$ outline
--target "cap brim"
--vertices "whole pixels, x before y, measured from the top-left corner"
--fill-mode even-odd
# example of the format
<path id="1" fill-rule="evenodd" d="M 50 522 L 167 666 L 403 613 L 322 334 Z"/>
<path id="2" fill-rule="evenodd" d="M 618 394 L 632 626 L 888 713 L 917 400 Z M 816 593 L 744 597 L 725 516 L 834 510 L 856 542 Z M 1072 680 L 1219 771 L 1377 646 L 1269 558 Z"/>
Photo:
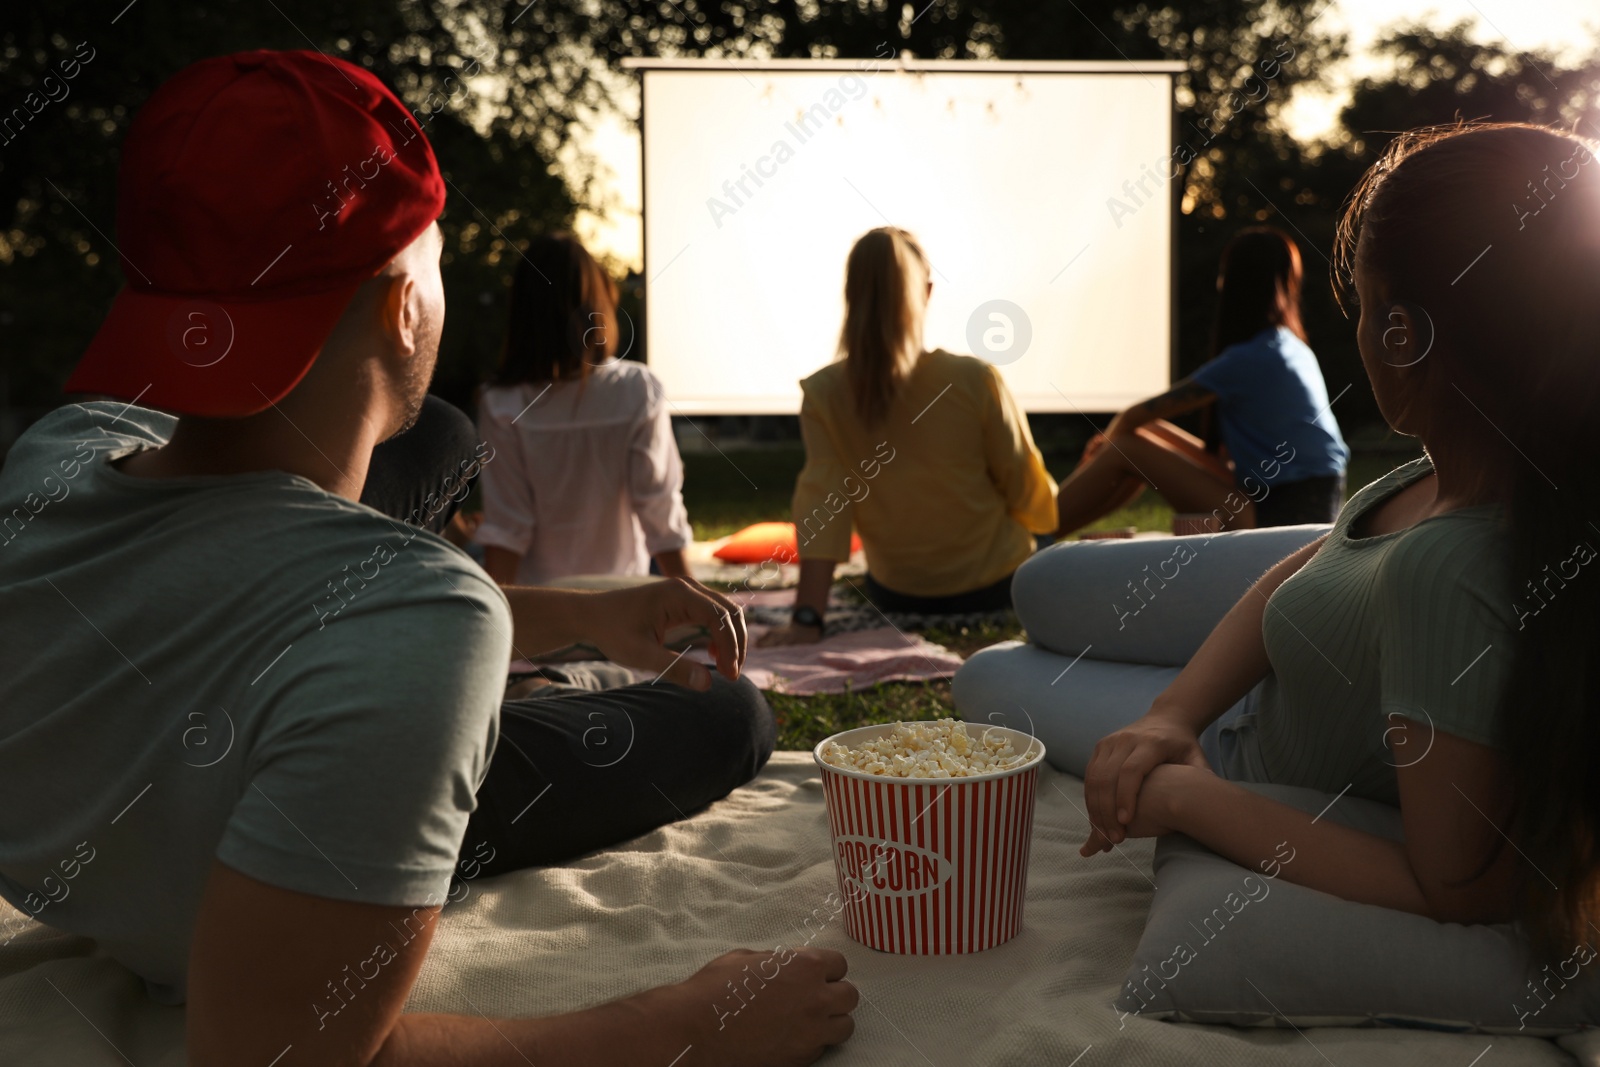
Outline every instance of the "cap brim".
<path id="1" fill-rule="evenodd" d="M 240 417 L 261 412 L 287 395 L 304 376 L 358 288 L 359 282 L 338 289 L 302 296 L 256 301 L 147 293 L 125 286 L 65 386 L 66 392 L 103 394 L 174 413 L 212 417 Z"/>

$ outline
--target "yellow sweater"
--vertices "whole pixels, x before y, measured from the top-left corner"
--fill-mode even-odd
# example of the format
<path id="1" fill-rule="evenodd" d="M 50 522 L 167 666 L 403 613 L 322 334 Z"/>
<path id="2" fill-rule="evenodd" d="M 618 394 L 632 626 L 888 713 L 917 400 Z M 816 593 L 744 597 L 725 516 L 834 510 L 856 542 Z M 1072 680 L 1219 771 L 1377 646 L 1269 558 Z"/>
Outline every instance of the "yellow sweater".
<path id="1" fill-rule="evenodd" d="M 1056 529 L 1056 487 L 1032 439 L 1028 424 L 993 365 L 976 358 L 937 350 L 920 357 L 881 426 L 869 429 L 860 423 L 842 360 L 802 380 L 801 424 L 807 458 L 792 500 L 801 558 L 846 560 L 852 524 L 860 536 L 872 577 L 890 590 L 916 596 L 946 596 L 982 588 L 1009 574 L 1034 551 L 1033 535 Z"/>

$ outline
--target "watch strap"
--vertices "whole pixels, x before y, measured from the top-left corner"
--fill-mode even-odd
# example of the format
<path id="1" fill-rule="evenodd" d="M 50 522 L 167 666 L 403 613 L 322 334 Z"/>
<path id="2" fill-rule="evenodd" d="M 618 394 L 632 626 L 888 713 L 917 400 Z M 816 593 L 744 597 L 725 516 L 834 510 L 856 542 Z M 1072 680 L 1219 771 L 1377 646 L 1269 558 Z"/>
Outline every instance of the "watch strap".
<path id="1" fill-rule="evenodd" d="M 809 606 L 796 606 L 793 610 L 791 617 L 792 624 L 814 627 L 820 630 L 824 628 L 824 620 L 822 615 L 815 609 Z"/>

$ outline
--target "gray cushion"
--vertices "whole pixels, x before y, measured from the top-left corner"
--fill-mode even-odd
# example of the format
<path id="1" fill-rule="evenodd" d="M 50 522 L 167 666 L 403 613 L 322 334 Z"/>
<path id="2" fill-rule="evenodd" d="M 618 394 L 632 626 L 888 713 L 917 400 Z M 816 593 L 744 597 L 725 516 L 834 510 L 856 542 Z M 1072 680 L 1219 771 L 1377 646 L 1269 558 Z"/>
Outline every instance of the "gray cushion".
<path id="1" fill-rule="evenodd" d="M 1299 525 L 1210 535 L 1060 543 L 1034 554 L 1016 570 L 1012 586 L 1014 608 L 1032 643 L 1050 651 L 1076 657 L 1092 645 L 1094 659 L 1182 667 L 1223 616 L 1269 567 L 1330 530 L 1328 525 Z"/>
<path id="2" fill-rule="evenodd" d="M 1600 961 L 1591 945 L 1577 946 L 1559 967 L 1533 968 L 1518 930 L 1510 924 L 1470 926 L 1443 923 L 1383 907 L 1354 903 L 1317 891 L 1240 867 L 1179 834 L 1159 841 L 1154 862 L 1155 893 L 1151 912 L 1116 1008 L 1146 1017 L 1239 1025 L 1392 1025 L 1543 1036 L 1568 1033 L 1600 1020 Z M 1323 817 L 1397 840 L 1403 835 L 1397 809 L 1344 795 Z M 1245 787 L 1309 813 L 1323 810 L 1334 796 L 1298 787 L 1250 784 Z"/>

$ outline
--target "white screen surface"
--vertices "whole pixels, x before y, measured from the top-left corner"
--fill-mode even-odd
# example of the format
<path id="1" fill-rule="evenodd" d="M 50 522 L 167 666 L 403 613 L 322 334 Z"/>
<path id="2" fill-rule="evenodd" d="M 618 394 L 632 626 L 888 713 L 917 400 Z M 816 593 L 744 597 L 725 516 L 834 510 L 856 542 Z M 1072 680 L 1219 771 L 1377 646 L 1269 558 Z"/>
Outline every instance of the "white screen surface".
<path id="1" fill-rule="evenodd" d="M 795 413 L 799 406 L 799 380 L 834 359 L 842 316 L 845 260 L 855 239 L 871 228 L 892 223 L 914 232 L 932 261 L 934 286 L 926 324 L 926 347 L 989 356 L 1026 411 L 1111 411 L 1162 390 L 1170 383 L 1172 211 L 1165 161 L 1171 156 L 1172 79 L 1160 73 L 1012 73 L 989 70 L 911 71 L 857 60 L 838 69 L 646 69 L 643 84 L 645 260 L 649 361 L 678 413 Z"/>

